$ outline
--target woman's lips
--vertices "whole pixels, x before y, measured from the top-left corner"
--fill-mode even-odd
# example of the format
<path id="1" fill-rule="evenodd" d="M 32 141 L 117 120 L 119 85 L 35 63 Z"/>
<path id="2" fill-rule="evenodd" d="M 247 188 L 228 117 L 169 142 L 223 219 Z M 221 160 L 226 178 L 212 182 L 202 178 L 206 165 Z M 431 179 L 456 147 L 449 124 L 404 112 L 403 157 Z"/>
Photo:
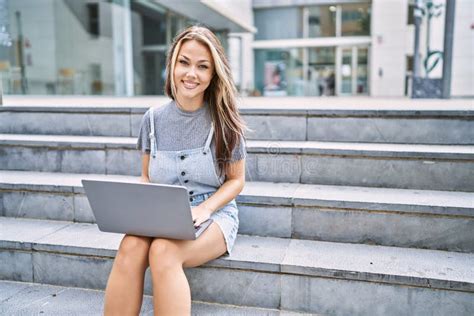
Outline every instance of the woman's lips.
<path id="1" fill-rule="evenodd" d="M 198 85 L 198 83 L 190 82 L 186 81 L 182 81 L 185 88 L 189 89 L 193 89 L 197 87 Z"/>

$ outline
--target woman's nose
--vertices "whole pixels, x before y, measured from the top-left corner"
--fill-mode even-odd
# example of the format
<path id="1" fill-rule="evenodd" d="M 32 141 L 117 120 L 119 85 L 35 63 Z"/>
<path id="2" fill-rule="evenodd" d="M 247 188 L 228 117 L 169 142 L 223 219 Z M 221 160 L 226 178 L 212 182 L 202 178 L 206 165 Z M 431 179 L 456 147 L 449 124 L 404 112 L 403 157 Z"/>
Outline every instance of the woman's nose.
<path id="1" fill-rule="evenodd" d="M 195 67 L 193 66 L 192 65 L 186 75 L 187 76 L 191 77 L 195 77 L 196 75 L 195 71 Z"/>

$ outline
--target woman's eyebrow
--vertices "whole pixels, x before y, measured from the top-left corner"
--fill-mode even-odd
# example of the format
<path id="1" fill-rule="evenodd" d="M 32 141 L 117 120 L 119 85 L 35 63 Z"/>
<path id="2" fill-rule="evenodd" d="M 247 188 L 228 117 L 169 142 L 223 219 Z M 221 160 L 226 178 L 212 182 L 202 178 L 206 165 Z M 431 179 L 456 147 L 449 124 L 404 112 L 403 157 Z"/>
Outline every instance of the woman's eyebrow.
<path id="1" fill-rule="evenodd" d="M 204 60 L 199 60 L 198 63 L 205 62 L 211 63 L 210 62 L 210 61 L 206 59 L 202 59 Z M 190 59 L 184 55 L 181 55 L 179 56 L 189 61 Z"/>

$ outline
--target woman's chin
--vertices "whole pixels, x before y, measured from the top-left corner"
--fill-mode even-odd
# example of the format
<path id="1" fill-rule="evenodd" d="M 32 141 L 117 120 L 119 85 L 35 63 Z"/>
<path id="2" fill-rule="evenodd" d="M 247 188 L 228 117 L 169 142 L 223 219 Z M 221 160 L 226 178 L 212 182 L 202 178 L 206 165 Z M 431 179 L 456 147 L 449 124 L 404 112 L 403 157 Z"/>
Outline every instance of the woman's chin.
<path id="1" fill-rule="evenodd" d="M 180 93 L 181 98 L 186 99 L 194 99 L 205 96 L 204 95 L 204 92 L 185 90 L 186 91 L 182 91 L 182 93 Z"/>

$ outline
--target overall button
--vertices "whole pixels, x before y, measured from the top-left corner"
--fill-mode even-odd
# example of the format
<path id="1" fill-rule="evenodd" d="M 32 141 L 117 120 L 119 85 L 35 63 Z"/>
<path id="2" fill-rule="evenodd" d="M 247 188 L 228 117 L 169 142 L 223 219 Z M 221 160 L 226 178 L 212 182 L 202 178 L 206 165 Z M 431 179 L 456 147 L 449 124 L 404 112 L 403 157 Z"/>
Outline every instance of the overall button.
<path id="1" fill-rule="evenodd" d="M 185 158 L 185 156 L 183 155 L 179 158 L 182 160 L 186 159 Z"/>
<path id="2" fill-rule="evenodd" d="M 184 171 L 180 173 L 182 174 L 180 175 L 185 176 L 186 173 Z"/>
<path id="3" fill-rule="evenodd" d="M 193 200 L 192 196 L 189 200 L 191 203 Z"/>
<path id="4" fill-rule="evenodd" d="M 190 181 L 188 180 L 184 180 L 184 183 L 188 183 Z"/>
<path id="5" fill-rule="evenodd" d="M 191 191 L 190 190 L 189 195 L 193 195 L 193 193 L 195 192 Z"/>
<path id="6" fill-rule="evenodd" d="M 204 150 L 203 155 L 206 155 L 208 153 L 205 151 Z"/>

